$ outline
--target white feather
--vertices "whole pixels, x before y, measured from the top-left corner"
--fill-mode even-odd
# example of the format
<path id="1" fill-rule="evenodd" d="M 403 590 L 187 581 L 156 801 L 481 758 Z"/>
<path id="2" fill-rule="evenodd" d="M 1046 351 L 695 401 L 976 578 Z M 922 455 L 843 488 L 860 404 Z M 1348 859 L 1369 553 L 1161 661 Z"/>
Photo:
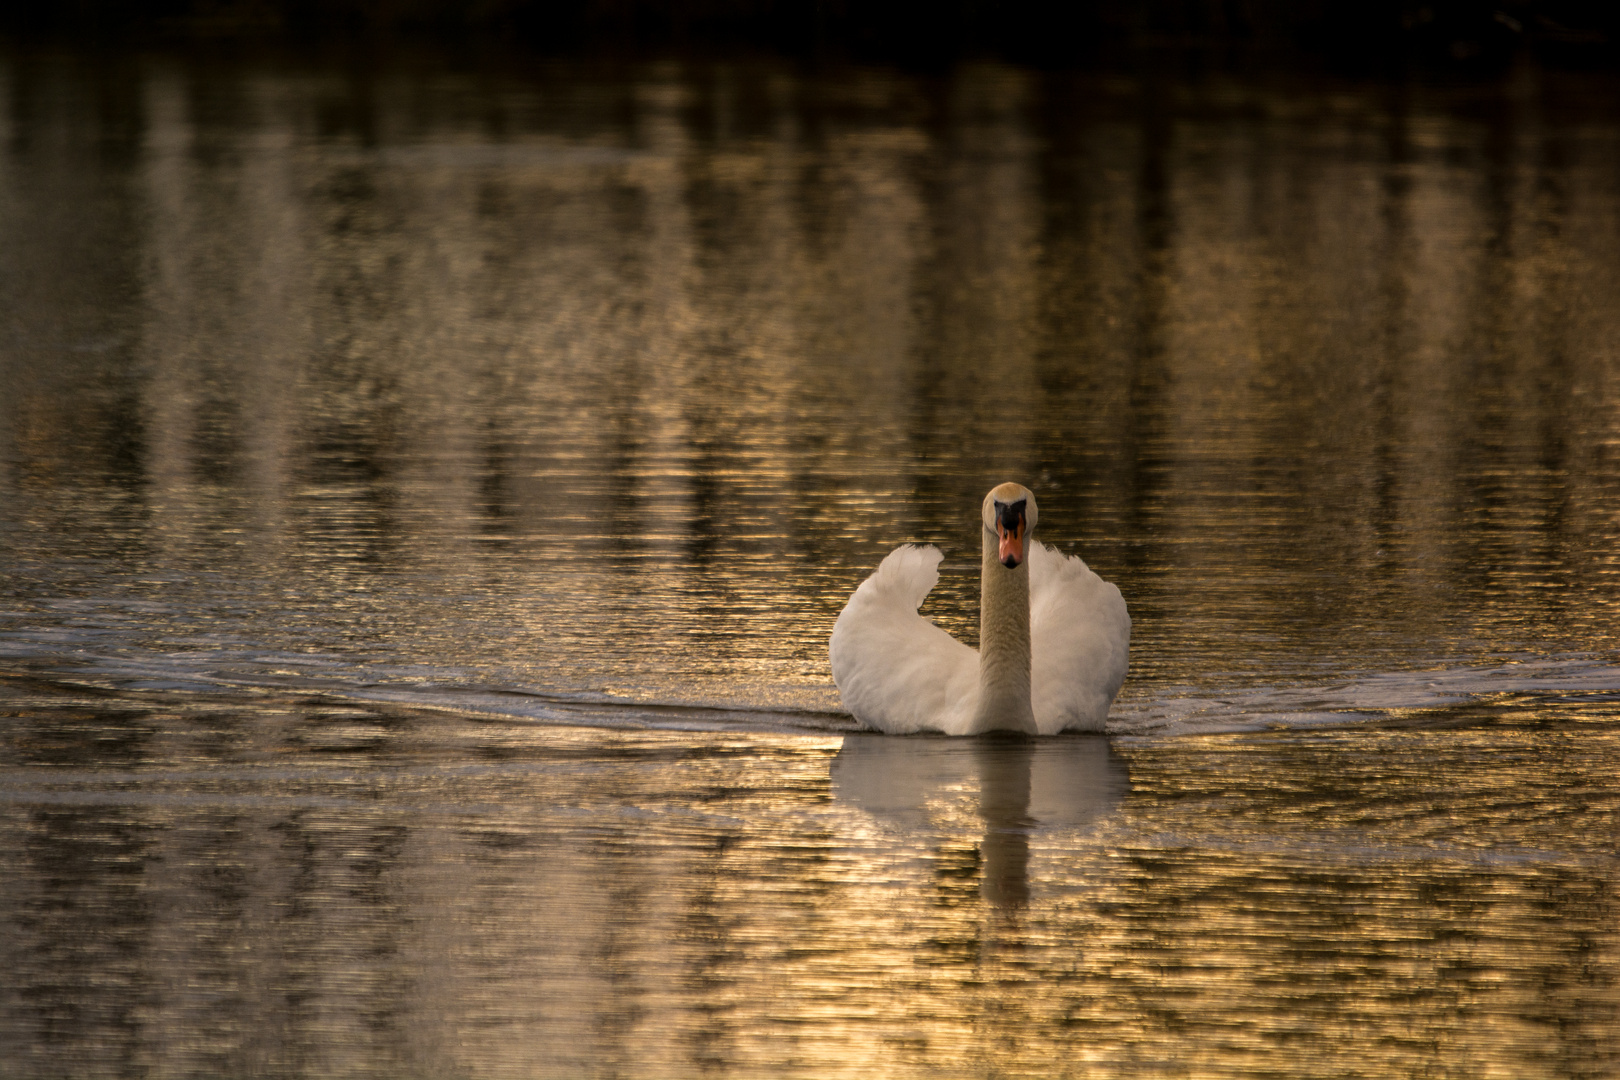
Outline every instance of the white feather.
<path id="1" fill-rule="evenodd" d="M 1054 734 L 1063 731 L 1103 732 L 1109 708 L 1122 685 L 1127 671 L 1131 621 L 1120 590 L 1094 573 L 1078 556 L 1069 556 L 1032 540 L 1030 544 L 1031 572 L 1031 700 L 1040 734 Z"/>
<path id="2" fill-rule="evenodd" d="M 879 730 L 899 734 L 926 730 L 949 731 L 952 718 L 963 712 L 962 701 L 969 697 L 976 703 L 978 690 L 978 654 L 923 617 L 916 610 L 938 580 L 938 566 L 943 556 L 937 547 L 910 545 L 895 549 L 854 592 L 835 624 L 829 647 L 833 675 L 845 704 L 858 719 Z"/>
<path id="3" fill-rule="evenodd" d="M 933 546 L 907 546 L 895 549 L 857 589 L 836 621 L 829 649 L 834 678 L 846 707 L 864 724 L 887 733 L 904 734 L 927 730 L 959 735 L 968 732 L 979 697 L 979 654 L 918 614 L 918 607 L 937 582 L 941 552 Z M 1039 734 L 1103 730 L 1110 704 L 1122 685 L 1128 662 L 1130 619 L 1118 588 L 1095 575 L 1079 557 L 1067 556 L 1030 539 L 1031 701 Z"/>

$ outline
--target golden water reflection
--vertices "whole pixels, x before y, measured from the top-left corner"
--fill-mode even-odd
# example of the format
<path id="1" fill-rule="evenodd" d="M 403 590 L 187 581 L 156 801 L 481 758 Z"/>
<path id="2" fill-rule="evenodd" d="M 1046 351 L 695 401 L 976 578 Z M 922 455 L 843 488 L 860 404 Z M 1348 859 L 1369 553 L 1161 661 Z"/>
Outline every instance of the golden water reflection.
<path id="1" fill-rule="evenodd" d="M 885 551 L 905 540 L 941 543 L 949 556 L 933 616 L 973 637 L 972 513 L 989 484 L 1017 476 L 1040 493 L 1045 539 L 1080 551 L 1129 597 L 1137 630 L 1125 704 L 1148 710 L 1168 692 L 1318 678 L 1324 666 L 1376 671 L 1608 648 L 1615 643 L 1620 422 L 1616 121 L 1602 77 L 1525 71 L 1503 84 L 1472 88 L 1331 81 L 1050 77 L 984 64 L 931 80 L 872 70 L 821 79 L 768 65 L 353 72 L 17 57 L 0 70 L 8 136 L 0 145 L 5 392 L 0 395 L 0 490 L 7 503 L 7 627 L 45 653 L 57 647 L 263 683 L 323 655 L 330 679 L 408 685 L 436 674 L 556 692 L 813 709 L 835 708 L 824 645 L 838 607 Z"/>
<path id="2" fill-rule="evenodd" d="M 11 685 L 0 778 L 0 941 L 8 976 L 0 996 L 0 1052 L 18 1075 L 458 1075 L 1063 1076 L 1608 1075 L 1620 1045 L 1620 902 L 1615 888 L 1620 731 L 1611 705 L 1546 724 L 1540 708 L 1496 711 L 1454 728 L 1133 741 L 1085 739 L 1010 742 L 592 732 L 288 701 L 246 704 L 159 695 L 103 700 Z"/>
<path id="3" fill-rule="evenodd" d="M 0 71 L 0 972 L 0 1073 L 28 1076 L 1131 1076 L 1608 1076 L 1620 1059 L 1615 898 L 1620 449 L 1620 129 L 1607 76 L 1521 72 L 1475 87 L 1222 77 L 1059 78 L 982 65 L 925 78 L 869 70 L 826 77 L 762 65 L 485 72 L 311 69 L 3 54 Z M 1134 615 L 1132 671 L 1112 731 L 1187 731 L 1185 701 L 1264 735 L 1007 743 L 844 737 L 824 653 L 833 618 L 855 584 L 896 542 L 939 542 L 951 555 L 929 614 L 973 637 L 972 518 L 984 489 L 1015 475 L 1040 493 L 1043 535 L 1120 584 Z M 578 727 L 518 722 L 566 702 Z"/>

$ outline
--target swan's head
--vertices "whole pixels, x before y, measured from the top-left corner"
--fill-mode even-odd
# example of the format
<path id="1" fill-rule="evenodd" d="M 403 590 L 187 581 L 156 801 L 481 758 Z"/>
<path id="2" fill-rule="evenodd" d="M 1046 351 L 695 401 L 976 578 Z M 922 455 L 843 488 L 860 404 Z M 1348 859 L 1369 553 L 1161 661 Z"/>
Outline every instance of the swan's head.
<path id="1" fill-rule="evenodd" d="M 1035 498 L 1029 490 L 1021 485 L 1009 482 L 992 489 L 986 497 L 982 507 L 982 518 L 985 529 L 996 536 L 998 543 L 998 557 L 1002 564 L 1010 569 L 1018 567 L 1027 557 L 1027 538 L 1037 523 L 1038 513 Z"/>

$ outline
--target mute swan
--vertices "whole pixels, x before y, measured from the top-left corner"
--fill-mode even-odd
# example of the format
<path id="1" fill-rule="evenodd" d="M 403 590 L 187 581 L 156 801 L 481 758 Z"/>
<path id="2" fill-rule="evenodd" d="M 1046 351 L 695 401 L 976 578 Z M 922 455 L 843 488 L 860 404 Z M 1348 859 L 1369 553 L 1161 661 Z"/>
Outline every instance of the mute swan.
<path id="1" fill-rule="evenodd" d="M 1099 578 L 1081 560 L 1046 547 L 1029 537 L 1039 519 L 1034 495 L 1022 485 L 1007 482 L 991 490 L 982 504 L 981 653 L 961 643 L 916 611 L 937 580 L 942 553 L 934 545 L 896 548 L 856 590 L 835 623 L 829 646 L 832 671 L 845 706 L 864 724 L 895 735 L 931 729 L 955 736 L 1006 730 L 1045 735 L 1067 730 L 1102 732 L 1110 704 L 1123 682 L 1128 662 L 1130 619 L 1119 588 Z"/>

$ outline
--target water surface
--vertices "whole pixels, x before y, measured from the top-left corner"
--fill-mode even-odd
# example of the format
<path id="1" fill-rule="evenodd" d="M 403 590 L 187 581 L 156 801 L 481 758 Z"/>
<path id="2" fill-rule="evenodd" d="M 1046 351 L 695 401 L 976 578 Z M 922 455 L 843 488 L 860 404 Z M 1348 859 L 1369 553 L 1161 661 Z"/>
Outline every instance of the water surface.
<path id="1" fill-rule="evenodd" d="M 1620 582 L 1620 98 L 1611 79 L 1522 70 L 1483 87 L 1241 78 L 1054 77 L 983 65 L 928 79 L 868 69 L 821 76 L 765 65 L 342 70 L 10 54 L 0 70 L 0 559 L 0 849 L 6 970 L 0 1058 L 14 1075 L 1300 1075 L 1610 1076 L 1615 1070 L 1616 604 Z M 1134 618 L 1131 674 L 1103 737 L 1021 742 L 886 739 L 856 732 L 829 680 L 825 639 L 847 594 L 896 543 L 937 542 L 948 557 L 925 614 L 974 641 L 979 499 L 1008 478 L 1040 496 L 1041 536 L 1120 585 Z"/>
<path id="2" fill-rule="evenodd" d="M 1615 706 L 1498 708 L 1445 726 L 1166 738 L 1075 736 L 1034 741 L 610 730 L 481 720 L 294 700 L 151 692 L 98 699 L 9 682 L 0 785 L 0 898 L 8 925 L 0 1030 L 12 1076 L 872 1076 L 1611 1076 L 1620 1046 L 1620 899 L 1615 890 L 1620 719 Z"/>

